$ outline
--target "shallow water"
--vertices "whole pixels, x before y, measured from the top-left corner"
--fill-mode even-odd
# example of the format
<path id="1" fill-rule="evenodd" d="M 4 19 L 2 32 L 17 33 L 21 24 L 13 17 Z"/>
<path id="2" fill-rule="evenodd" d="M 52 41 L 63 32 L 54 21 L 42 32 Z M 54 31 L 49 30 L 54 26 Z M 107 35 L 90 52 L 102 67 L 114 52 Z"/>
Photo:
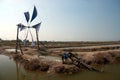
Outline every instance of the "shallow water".
<path id="1" fill-rule="evenodd" d="M 103 66 L 105 67 L 103 68 L 105 72 L 101 73 L 94 72 L 90 71 L 82 71 L 82 72 L 70 75 L 62 74 L 56 74 L 44 72 L 30 72 L 24 69 L 23 66 L 17 63 L 8 57 L 3 55 L 0 55 L 0 80 L 120 80 L 120 64 L 115 64 Z"/>
<path id="2" fill-rule="evenodd" d="M 15 49 L 5 49 L 6 51 L 11 52 L 15 52 L 17 50 Z M 20 50 L 17 51 L 20 52 Z"/>
<path id="3" fill-rule="evenodd" d="M 95 48 L 108 47 L 113 47 L 120 46 L 119 44 L 117 45 L 104 45 L 94 46 L 90 46 L 78 47 L 68 47 L 60 48 L 56 48 L 52 49 L 57 51 L 58 50 L 71 49 L 91 49 Z M 119 47 L 118 51 L 120 49 Z"/>
<path id="4" fill-rule="evenodd" d="M 42 58 L 44 60 L 54 61 L 58 62 L 62 62 L 61 58 L 60 57 L 50 56 L 39 56 L 39 58 Z"/>

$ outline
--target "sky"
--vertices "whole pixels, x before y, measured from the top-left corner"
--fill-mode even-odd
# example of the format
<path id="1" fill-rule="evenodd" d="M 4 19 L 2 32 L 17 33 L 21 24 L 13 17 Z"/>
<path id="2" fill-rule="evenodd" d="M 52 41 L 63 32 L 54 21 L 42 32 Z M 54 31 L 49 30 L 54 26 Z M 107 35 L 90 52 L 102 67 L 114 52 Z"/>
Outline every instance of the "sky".
<path id="1" fill-rule="evenodd" d="M 4 39 L 5 40 L 15 40 L 16 38 L 17 26 L 15 26 L 19 23 L 22 23 L 26 25 L 27 25 L 24 14 L 24 12 L 29 11 L 31 16 L 35 4 L 36 7 L 38 12 L 38 14 L 37 18 L 30 24 L 33 25 L 39 22 L 42 22 L 39 33 L 39 39 L 42 41 L 113 41 L 120 40 L 120 0 L 0 0 L 0 38 Z M 24 39 L 26 34 L 26 30 L 21 32 L 20 33 L 20 39 Z M 34 39 L 36 39 L 34 30 L 31 29 L 32 33 L 33 33 Z M 30 34 L 28 39 L 32 39 L 31 38 Z"/>

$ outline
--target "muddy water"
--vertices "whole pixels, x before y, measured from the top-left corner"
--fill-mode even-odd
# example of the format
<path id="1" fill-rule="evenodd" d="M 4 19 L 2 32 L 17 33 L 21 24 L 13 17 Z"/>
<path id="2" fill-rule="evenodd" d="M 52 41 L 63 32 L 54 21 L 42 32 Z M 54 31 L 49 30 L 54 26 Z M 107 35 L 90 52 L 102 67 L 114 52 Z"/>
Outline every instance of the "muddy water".
<path id="1" fill-rule="evenodd" d="M 101 73 L 93 72 L 89 71 L 85 71 L 75 74 L 70 75 L 62 74 L 56 74 L 44 72 L 30 72 L 25 70 L 22 66 L 22 65 L 19 64 L 14 61 L 8 57 L 3 55 L 0 55 L 0 80 L 120 80 L 120 64 L 117 64 L 107 65 L 103 68 L 105 72 Z"/>

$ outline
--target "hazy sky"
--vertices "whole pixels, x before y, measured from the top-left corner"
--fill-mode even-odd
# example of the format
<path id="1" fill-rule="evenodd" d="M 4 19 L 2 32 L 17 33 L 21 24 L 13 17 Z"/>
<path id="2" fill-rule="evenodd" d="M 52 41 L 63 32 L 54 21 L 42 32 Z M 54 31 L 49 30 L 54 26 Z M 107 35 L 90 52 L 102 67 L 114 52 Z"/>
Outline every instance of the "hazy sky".
<path id="1" fill-rule="evenodd" d="M 120 40 L 120 0 L 0 0 L 0 38 L 5 39 L 16 39 L 16 34 L 17 24 L 20 23 L 26 24 L 24 15 L 23 13 L 27 11 L 30 11 L 31 16 L 32 15 L 32 11 L 35 4 L 38 11 L 38 15 L 36 19 L 31 25 L 36 23 L 40 21 L 42 21 L 42 24 L 40 29 L 39 36 L 40 40 L 45 40 L 50 41 L 48 40 L 63 41 L 93 41 Z M 22 32 L 21 33 L 22 36 L 19 38 L 24 38 L 25 32 L 26 31 Z"/>

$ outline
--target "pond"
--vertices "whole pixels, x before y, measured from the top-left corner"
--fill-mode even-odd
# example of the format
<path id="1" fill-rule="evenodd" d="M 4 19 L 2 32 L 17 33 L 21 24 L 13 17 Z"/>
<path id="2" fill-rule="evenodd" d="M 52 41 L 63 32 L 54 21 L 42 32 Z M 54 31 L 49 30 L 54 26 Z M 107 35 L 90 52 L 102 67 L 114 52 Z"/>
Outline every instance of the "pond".
<path id="1" fill-rule="evenodd" d="M 108 65 L 104 66 L 104 71 L 106 72 L 100 73 L 89 71 L 82 71 L 82 72 L 70 75 L 62 74 L 49 73 L 45 72 L 31 72 L 24 69 L 22 65 L 19 64 L 10 58 L 6 56 L 2 55 L 0 55 L 0 80 L 120 80 L 120 64 L 116 64 Z"/>

